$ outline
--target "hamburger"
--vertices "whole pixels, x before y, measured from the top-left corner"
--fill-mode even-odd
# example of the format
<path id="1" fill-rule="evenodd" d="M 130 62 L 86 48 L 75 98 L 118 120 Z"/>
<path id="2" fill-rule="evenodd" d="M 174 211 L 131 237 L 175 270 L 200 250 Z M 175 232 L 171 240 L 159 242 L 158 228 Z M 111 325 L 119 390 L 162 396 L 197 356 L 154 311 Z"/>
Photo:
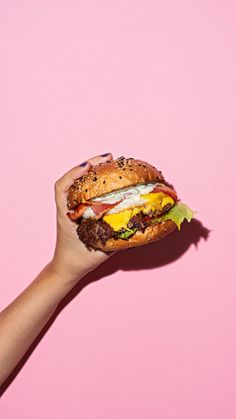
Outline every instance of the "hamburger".
<path id="1" fill-rule="evenodd" d="M 79 239 L 85 244 L 88 249 L 99 249 L 106 252 L 144 245 L 162 238 L 177 228 L 179 230 L 185 218 L 189 223 L 194 216 L 194 212 L 177 198 L 177 194 L 173 186 L 166 181 L 161 171 L 147 162 L 132 158 L 126 158 L 122 156 L 114 160 L 110 160 L 92 167 L 88 172 L 74 182 L 68 190 L 67 201 L 67 215 L 69 219 L 77 224 L 76 231 Z"/>

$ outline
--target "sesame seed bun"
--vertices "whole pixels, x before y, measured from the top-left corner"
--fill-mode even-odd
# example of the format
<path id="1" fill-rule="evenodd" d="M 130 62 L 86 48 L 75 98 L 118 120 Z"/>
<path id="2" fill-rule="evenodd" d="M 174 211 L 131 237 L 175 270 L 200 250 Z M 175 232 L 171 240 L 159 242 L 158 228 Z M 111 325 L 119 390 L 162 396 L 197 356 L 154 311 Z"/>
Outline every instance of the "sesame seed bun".
<path id="1" fill-rule="evenodd" d="M 77 207 L 79 203 L 93 199 L 107 193 L 127 187 L 150 182 L 165 182 L 162 172 L 156 169 L 155 167 L 148 163 L 137 159 L 121 157 L 120 158 L 102 163 L 92 167 L 87 173 L 73 183 L 68 192 L 67 205 L 69 210 Z"/>
<path id="2" fill-rule="evenodd" d="M 176 224 L 170 220 L 166 220 L 159 223 L 153 225 L 146 228 L 144 232 L 138 231 L 132 236 L 128 240 L 118 239 L 111 239 L 107 240 L 105 244 L 102 244 L 100 240 L 96 244 L 96 248 L 106 252 L 118 250 L 135 247 L 142 245 L 148 244 L 154 241 L 156 241 L 164 237 L 170 233 L 176 228 Z"/>

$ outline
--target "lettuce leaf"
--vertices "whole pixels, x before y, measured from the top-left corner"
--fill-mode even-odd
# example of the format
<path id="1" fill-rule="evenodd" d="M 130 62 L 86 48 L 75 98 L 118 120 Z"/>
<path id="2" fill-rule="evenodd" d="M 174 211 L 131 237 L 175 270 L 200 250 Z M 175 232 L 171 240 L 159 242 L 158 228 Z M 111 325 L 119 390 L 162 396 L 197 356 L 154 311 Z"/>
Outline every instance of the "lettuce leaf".
<path id="1" fill-rule="evenodd" d="M 189 222 L 190 222 L 196 212 L 196 211 L 191 210 L 187 205 L 181 202 L 177 202 L 168 212 L 152 220 L 151 219 L 151 223 L 157 223 L 166 220 L 171 220 L 176 223 L 179 231 L 180 227 L 185 218 Z M 135 234 L 138 229 L 138 228 L 129 229 L 127 228 L 126 230 L 121 232 L 117 232 L 117 237 L 121 238 L 122 239 L 126 239 L 126 240 L 134 234 Z"/>
<path id="2" fill-rule="evenodd" d="M 176 223 L 179 231 L 180 229 L 181 224 L 186 218 L 188 222 L 190 222 L 196 212 L 196 211 L 191 210 L 186 204 L 179 202 L 177 202 L 168 212 L 160 216 L 151 222 L 158 222 L 166 220 L 171 220 Z"/>
<path id="3" fill-rule="evenodd" d="M 127 230 L 123 232 L 118 234 L 118 237 L 123 239 L 127 239 L 135 233 L 138 229 L 139 228 L 135 228 L 133 229 L 127 229 Z"/>

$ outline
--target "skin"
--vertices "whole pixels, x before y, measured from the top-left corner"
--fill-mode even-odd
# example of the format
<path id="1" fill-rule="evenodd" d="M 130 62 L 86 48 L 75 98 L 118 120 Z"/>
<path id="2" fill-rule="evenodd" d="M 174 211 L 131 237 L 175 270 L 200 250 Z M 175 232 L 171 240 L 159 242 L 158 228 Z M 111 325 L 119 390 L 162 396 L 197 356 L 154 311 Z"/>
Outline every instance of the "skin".
<path id="1" fill-rule="evenodd" d="M 88 159 L 86 166 L 75 166 L 55 182 L 55 197 L 57 212 L 57 234 L 54 254 L 52 259 L 22 293 L 0 313 L 0 386 L 6 379 L 24 355 L 28 349 L 55 311 L 61 301 L 78 282 L 88 273 L 92 271 L 99 265 L 107 260 L 114 253 L 107 253 L 97 250 L 89 251 L 79 239 L 76 233 L 76 224 L 71 221 L 66 215 L 67 209 L 67 192 L 74 180 L 80 177 L 89 170 L 91 166 L 114 158 L 111 153 L 106 156 L 96 156 Z"/>

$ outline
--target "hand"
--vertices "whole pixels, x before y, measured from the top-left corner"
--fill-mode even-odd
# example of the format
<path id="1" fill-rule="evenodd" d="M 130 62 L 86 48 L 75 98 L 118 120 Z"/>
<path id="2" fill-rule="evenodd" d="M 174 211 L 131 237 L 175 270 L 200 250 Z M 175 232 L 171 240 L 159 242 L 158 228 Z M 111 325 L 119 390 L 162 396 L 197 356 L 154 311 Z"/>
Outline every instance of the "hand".
<path id="1" fill-rule="evenodd" d="M 108 259 L 114 252 L 105 253 L 99 250 L 88 250 L 84 244 L 79 239 L 76 230 L 77 224 L 70 220 L 66 214 L 68 210 L 67 205 L 67 196 L 68 190 L 75 180 L 83 175 L 94 165 L 113 159 L 112 153 L 108 153 L 107 155 L 97 156 L 87 160 L 87 164 L 84 166 L 79 165 L 74 167 L 57 180 L 55 184 L 55 198 L 57 210 L 57 234 L 56 245 L 54 255 L 50 265 L 53 272 L 65 281 L 74 284 L 81 278 L 89 272 L 93 270 L 100 264 Z"/>

